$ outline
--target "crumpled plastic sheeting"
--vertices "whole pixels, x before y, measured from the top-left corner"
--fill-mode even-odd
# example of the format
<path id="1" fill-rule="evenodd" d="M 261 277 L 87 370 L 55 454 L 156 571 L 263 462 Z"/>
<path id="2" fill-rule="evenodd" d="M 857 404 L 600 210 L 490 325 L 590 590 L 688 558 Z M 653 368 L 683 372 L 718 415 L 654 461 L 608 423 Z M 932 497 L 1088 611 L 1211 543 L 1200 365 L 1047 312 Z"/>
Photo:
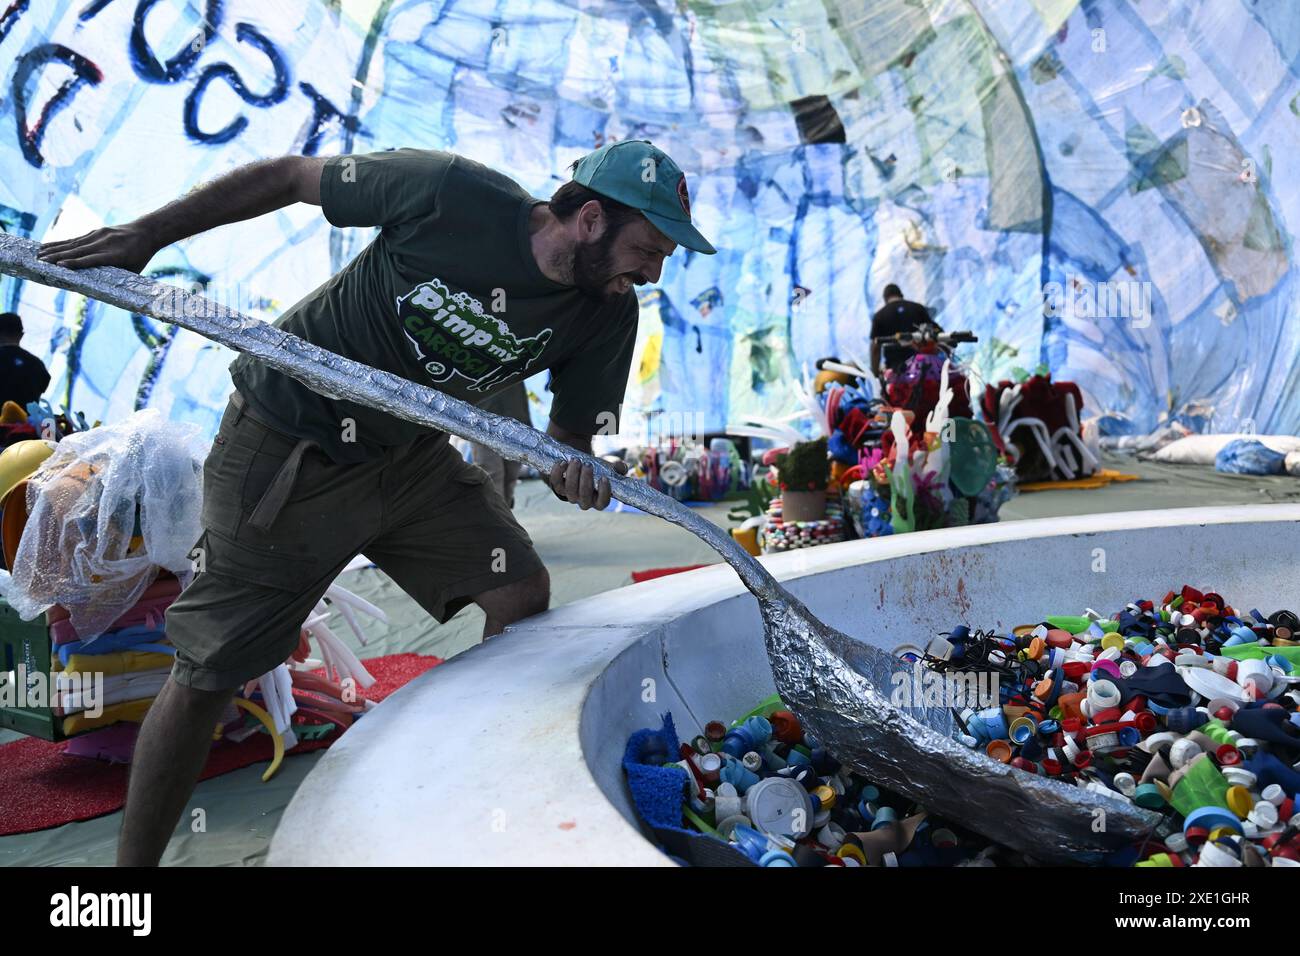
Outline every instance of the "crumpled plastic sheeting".
<path id="1" fill-rule="evenodd" d="M 1275 451 L 1258 441 L 1239 439 L 1230 442 L 1219 451 L 1215 460 L 1215 469 L 1220 472 L 1247 475 L 1265 475 L 1280 474 L 1285 471 L 1286 454 Z"/>
<path id="2" fill-rule="evenodd" d="M 157 575 L 159 565 L 185 580 L 192 571 L 190 553 L 200 534 L 201 472 L 204 453 L 196 425 L 166 421 L 157 410 L 145 409 L 118 423 L 65 437 L 32 478 L 27 490 L 28 520 L 10 576 L 0 581 L 0 594 L 28 621 L 57 603 L 69 611 L 71 622 L 84 641 L 99 635 L 136 602 Z M 131 549 L 132 537 L 141 536 L 143 544 Z"/>

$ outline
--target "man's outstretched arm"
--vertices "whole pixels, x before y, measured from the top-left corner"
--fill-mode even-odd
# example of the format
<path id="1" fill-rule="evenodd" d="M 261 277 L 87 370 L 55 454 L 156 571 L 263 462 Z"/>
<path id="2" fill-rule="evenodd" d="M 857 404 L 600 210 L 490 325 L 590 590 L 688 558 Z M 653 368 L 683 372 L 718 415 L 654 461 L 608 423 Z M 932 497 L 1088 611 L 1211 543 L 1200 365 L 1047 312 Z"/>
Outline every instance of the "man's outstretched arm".
<path id="1" fill-rule="evenodd" d="M 113 265 L 139 273 L 158 251 L 168 245 L 219 226 L 254 218 L 299 201 L 320 206 L 320 181 L 324 158 L 291 155 L 244 165 L 198 188 L 161 208 L 121 226 L 106 226 L 72 239 L 42 244 L 38 258 L 58 265 L 73 268 Z"/>

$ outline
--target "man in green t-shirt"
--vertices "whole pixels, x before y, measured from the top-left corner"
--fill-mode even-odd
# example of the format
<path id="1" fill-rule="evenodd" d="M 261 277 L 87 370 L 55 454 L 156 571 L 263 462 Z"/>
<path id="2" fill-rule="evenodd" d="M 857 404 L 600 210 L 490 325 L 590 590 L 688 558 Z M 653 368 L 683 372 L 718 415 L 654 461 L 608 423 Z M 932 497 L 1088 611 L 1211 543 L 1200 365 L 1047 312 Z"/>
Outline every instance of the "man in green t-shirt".
<path id="1" fill-rule="evenodd" d="M 378 235 L 346 267 L 284 313 L 274 324 L 328 350 L 478 404 L 542 369 L 551 369 L 553 398 L 548 434 L 587 454 L 594 434 L 617 415 L 628 376 L 639 314 L 633 286 L 659 280 L 663 262 L 680 244 L 707 255 L 716 251 L 691 223 L 686 179 L 672 159 L 645 140 L 628 140 L 602 147 L 574 164 L 573 177 L 547 201 L 536 199 L 508 177 L 460 155 L 416 148 L 324 159 L 292 156 L 247 165 L 136 221 L 41 247 L 41 259 L 74 268 L 111 264 L 140 272 L 160 248 L 200 232 L 300 202 L 315 204 L 336 227 L 379 227 Z M 338 573 L 356 554 L 365 554 L 441 623 L 472 602 L 486 612 L 484 638 L 549 606 L 549 578 L 528 537 L 482 470 L 463 461 L 444 434 L 351 402 L 327 397 L 243 354 L 230 366 L 235 389 L 204 467 L 203 535 L 196 548 L 200 572 L 167 613 L 167 635 L 178 651 L 170 679 L 151 707 L 137 741 L 118 855 L 120 865 L 157 864 L 207 756 L 213 729 L 237 688 L 284 662 L 298 647 L 302 623 Z M 558 496 L 585 509 L 607 506 L 610 486 L 575 459 L 555 465 L 547 481 Z"/>

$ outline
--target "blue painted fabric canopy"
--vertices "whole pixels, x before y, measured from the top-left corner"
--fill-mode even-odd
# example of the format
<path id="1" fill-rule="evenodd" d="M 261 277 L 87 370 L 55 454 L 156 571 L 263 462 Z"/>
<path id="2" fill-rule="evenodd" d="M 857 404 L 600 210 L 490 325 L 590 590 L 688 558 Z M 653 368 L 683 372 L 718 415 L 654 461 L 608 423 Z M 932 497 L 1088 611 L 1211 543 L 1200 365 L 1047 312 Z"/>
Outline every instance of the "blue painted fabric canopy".
<path id="1" fill-rule="evenodd" d="M 1046 362 L 1056 379 L 1075 379 L 1107 432 L 1147 432 L 1173 417 L 1204 431 L 1300 431 L 1300 313 L 1292 231 L 1299 212 L 1300 136 L 1300 5 L 1288 0 L 747 0 L 740 2 L 553 0 L 15 0 L 0 11 L 0 229 L 41 239 L 127 221 L 246 161 L 293 152 L 321 155 L 408 146 L 455 150 L 506 172 L 539 196 L 550 196 L 576 158 L 611 139 L 650 138 L 688 171 L 695 221 L 720 251 L 713 258 L 679 251 L 641 298 L 641 327 L 624 414 L 683 414 L 709 431 L 745 415 L 780 416 L 799 409 L 795 386 L 806 365 L 823 356 L 866 359 L 870 318 L 888 281 L 928 306 L 946 329 L 973 329 L 981 341 L 959 353 L 986 382 Z M 108 421 L 147 405 L 213 431 L 227 392 L 230 353 L 195 336 L 49 289 L 4 279 L 0 304 L 24 316 L 27 346 L 51 366 L 51 401 Z M 364 230 L 338 231 L 305 205 L 194 238 L 160 252 L 148 271 L 268 320 L 325 280 L 371 238 Z"/>

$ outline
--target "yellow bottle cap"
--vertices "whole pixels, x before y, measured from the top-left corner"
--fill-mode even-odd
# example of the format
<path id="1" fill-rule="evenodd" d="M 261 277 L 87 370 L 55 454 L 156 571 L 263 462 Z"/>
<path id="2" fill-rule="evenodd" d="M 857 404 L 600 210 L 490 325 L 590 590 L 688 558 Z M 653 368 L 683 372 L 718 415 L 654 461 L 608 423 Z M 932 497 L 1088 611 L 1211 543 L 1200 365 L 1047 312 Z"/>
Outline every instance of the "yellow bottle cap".
<path id="1" fill-rule="evenodd" d="M 836 851 L 836 855 L 843 859 L 847 859 L 851 858 L 856 860 L 862 865 L 866 865 L 867 861 L 865 855 L 861 849 L 849 843 L 845 843 Z"/>
<path id="2" fill-rule="evenodd" d="M 1227 806 L 1241 819 L 1246 819 L 1255 804 L 1248 789 L 1240 785 L 1234 785 L 1228 789 L 1226 796 Z"/>

